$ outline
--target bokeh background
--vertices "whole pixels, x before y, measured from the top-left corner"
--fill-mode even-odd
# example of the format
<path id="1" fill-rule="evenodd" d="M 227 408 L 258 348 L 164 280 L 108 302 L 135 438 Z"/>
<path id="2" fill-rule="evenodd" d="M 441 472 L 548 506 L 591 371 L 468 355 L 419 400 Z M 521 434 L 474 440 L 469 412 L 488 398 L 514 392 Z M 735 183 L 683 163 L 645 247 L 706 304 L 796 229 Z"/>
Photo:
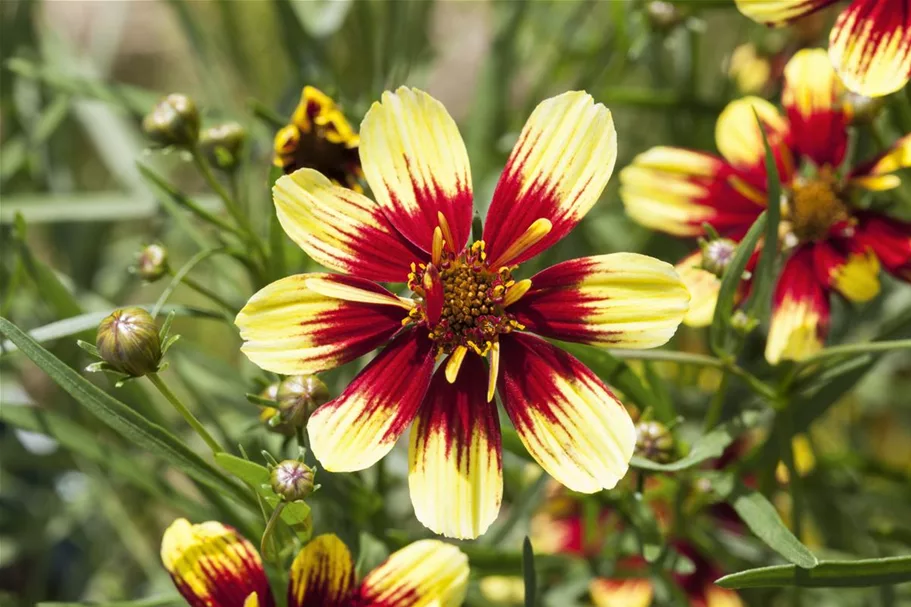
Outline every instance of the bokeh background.
<path id="1" fill-rule="evenodd" d="M 236 182 L 259 233 L 266 235 L 272 211 L 268 182 L 274 131 L 289 117 L 305 84 L 315 85 L 338 101 L 354 125 L 382 91 L 405 84 L 423 88 L 441 100 L 457 120 L 467 143 L 477 198 L 484 208 L 520 128 L 538 101 L 568 89 L 584 89 L 612 109 L 620 143 L 617 170 L 601 201 L 576 231 L 527 269 L 588 254 L 636 250 L 676 263 L 693 244 L 650 232 L 626 218 L 617 193 L 619 168 L 652 145 L 677 145 L 714 152 L 714 120 L 728 101 L 748 92 L 776 99 L 786 58 L 802 46 L 824 46 L 834 14 L 824 11 L 788 28 L 771 31 L 744 18 L 727 0 L 641 1 L 368 1 L 212 0 L 72 1 L 6 0 L 0 3 L 0 314 L 36 334 L 60 359 L 79 369 L 89 362 L 74 338 L 93 340 L 95 323 L 115 305 L 154 303 L 167 283 L 145 284 L 127 270 L 144 243 L 165 244 L 175 268 L 212 243 L 212 235 L 172 208 L 168 193 L 142 175 L 145 166 L 210 208 L 218 201 L 180 155 L 147 152 L 140 119 L 163 93 L 183 92 L 197 100 L 205 125 L 228 119 L 242 123 L 250 134 L 246 162 Z M 0 372 L 0 603 L 23 605 L 44 601 L 113 601 L 174 594 L 157 554 L 161 531 L 175 516 L 206 517 L 217 511 L 214 498 L 98 423 L 24 358 L 4 344 Z M 816 464 L 804 480 L 811 523 L 804 541 L 832 555 L 881 556 L 911 545 L 911 356 L 906 352 L 883 358 L 874 369 L 846 388 L 811 427 Z M 262 377 L 241 356 L 235 328 L 217 318 L 195 315 L 174 320 L 181 336 L 166 376 L 217 435 L 252 452 L 282 449 L 282 439 L 265 432 L 243 394 L 257 391 Z M 406 450 L 399 445 L 380 480 L 373 471 L 362 475 L 365 486 L 382 488 L 384 518 L 374 516 L 375 504 L 345 502 L 342 514 L 316 506 L 317 524 L 356 537 L 363 528 L 383 538 L 386 524 L 418 534 L 407 495 Z M 911 307 L 909 288 L 886 281 L 883 296 L 861 307 L 836 306 L 831 342 L 867 340 L 891 317 Z M 668 364 L 634 369 L 659 381 L 683 418 L 699 420 L 719 379 L 709 372 Z M 858 135 L 857 154 L 868 155 L 911 130 L 911 106 L 905 91 L 889 98 L 878 119 Z M 197 280 L 239 308 L 255 288 L 228 259 L 211 258 L 193 272 Z M 908 586 L 889 589 L 804 592 L 803 605 L 911 605 Z M 593 558 L 546 581 L 543 605 L 587 605 L 585 585 L 600 565 Z M 201 447 L 142 381 L 115 389 L 103 378 L 92 380 Z M 718 553 L 727 572 L 773 561 L 749 540 Z M 506 500 L 527 499 L 528 472 L 524 463 L 507 454 Z M 682 328 L 673 347 L 690 352 L 705 352 L 703 333 Z M 791 604 L 785 592 L 744 593 L 751 605 Z M 210 303 L 189 288 L 179 287 L 169 301 L 196 308 Z M 357 364 L 323 376 L 334 395 L 349 381 Z M 911 219 L 911 188 L 903 184 L 895 214 Z M 744 358 L 762 374 L 761 341 L 748 343 Z M 517 550 L 528 526 L 523 519 L 502 541 Z M 10 405 L 27 404 L 52 416 L 10 416 Z M 292 270 L 306 267 L 303 257 L 287 239 L 286 251 Z M 474 585 L 471 605 L 507 604 L 486 596 Z M 531 512 L 546 498 L 546 491 L 532 495 Z M 511 573 L 492 560 L 486 573 Z M 732 402 L 748 397 L 734 388 Z M 681 441 L 693 436 L 682 424 Z"/>

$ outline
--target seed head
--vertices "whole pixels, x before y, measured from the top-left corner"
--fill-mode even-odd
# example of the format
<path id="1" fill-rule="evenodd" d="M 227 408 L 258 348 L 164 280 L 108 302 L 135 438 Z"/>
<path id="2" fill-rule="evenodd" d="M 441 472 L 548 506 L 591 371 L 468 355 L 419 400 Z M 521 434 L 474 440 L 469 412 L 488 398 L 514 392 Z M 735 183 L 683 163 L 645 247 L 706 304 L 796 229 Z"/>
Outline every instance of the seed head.
<path id="1" fill-rule="evenodd" d="M 271 486 L 274 492 L 285 501 L 290 502 L 302 500 L 309 496 L 314 491 L 314 471 L 303 463 L 296 460 L 284 460 L 276 465 L 271 471 Z"/>
<path id="2" fill-rule="evenodd" d="M 162 350 L 158 328 L 154 320 L 146 310 L 136 307 L 117 309 L 102 321 L 98 328 L 96 339 L 96 347 L 103 361 L 114 370 L 132 377 L 139 377 L 156 372 L 159 368 L 162 356 Z"/>
<path id="3" fill-rule="evenodd" d="M 156 144 L 163 147 L 172 146 L 187 148 L 195 144 L 199 138 L 200 118 L 196 105 L 190 98 L 182 94 L 174 93 L 161 100 L 143 120 L 143 129 L 146 135 Z"/>

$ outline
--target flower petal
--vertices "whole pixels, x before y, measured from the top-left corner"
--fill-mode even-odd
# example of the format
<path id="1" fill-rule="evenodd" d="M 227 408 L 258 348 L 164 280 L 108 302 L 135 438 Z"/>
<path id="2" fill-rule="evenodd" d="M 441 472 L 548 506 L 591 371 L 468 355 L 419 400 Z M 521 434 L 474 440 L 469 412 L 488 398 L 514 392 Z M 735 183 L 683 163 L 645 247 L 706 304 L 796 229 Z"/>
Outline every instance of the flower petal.
<path id="1" fill-rule="evenodd" d="M 738 9 L 746 16 L 758 22 L 773 25 L 783 24 L 795 20 L 832 4 L 838 0 L 735 0 Z"/>
<path id="2" fill-rule="evenodd" d="M 241 536 L 232 528 L 213 521 L 195 525 L 181 518 L 174 521 L 164 533 L 161 546 L 161 559 L 178 590 L 192 607 L 237 607 L 244 604 L 251 594 L 255 594 L 258 607 L 272 607 L 274 602 L 261 559 L 253 545 Z"/>
<path id="3" fill-rule="evenodd" d="M 429 385 L 434 365 L 433 343 L 425 332 L 414 330 L 400 335 L 363 369 L 337 398 L 320 407 L 309 419 L 307 427 L 313 453 L 326 470 L 339 472 L 362 470 L 374 464 L 391 450 L 395 442 L 413 421 Z"/>
<path id="4" fill-rule="evenodd" d="M 744 607 L 743 601 L 735 591 L 715 586 L 708 586 L 705 591 L 705 607 Z"/>
<path id="5" fill-rule="evenodd" d="M 273 195 L 278 218 L 285 232 L 315 260 L 333 270 L 371 280 L 387 282 L 404 282 L 407 278 L 411 262 L 426 261 L 427 256 L 404 238 L 392 225 L 375 202 L 352 190 L 332 183 L 320 173 L 310 169 L 302 169 L 278 179 L 273 188 Z"/>
<path id="6" fill-rule="evenodd" d="M 838 291 L 849 300 L 860 302 L 868 301 L 877 295 L 880 290 L 879 274 L 880 264 L 872 249 L 864 247 L 857 242 L 840 242 L 835 239 L 817 242 L 812 248 L 817 275 L 820 281 Z"/>
<path id="7" fill-rule="evenodd" d="M 716 125 L 715 135 L 717 148 L 724 158 L 735 168 L 753 173 L 750 183 L 764 192 L 766 186 L 765 167 L 765 150 L 756 117 L 757 113 L 764 126 L 769 142 L 775 154 L 782 182 L 788 182 L 793 172 L 794 163 L 788 146 L 790 142 L 790 132 L 788 123 L 779 113 L 776 107 L 766 100 L 758 97 L 744 97 L 728 104 L 719 116 Z"/>
<path id="8" fill-rule="evenodd" d="M 450 226 L 455 242 L 447 243 L 452 250 L 460 251 L 470 234 L 472 215 L 472 186 L 467 152 L 455 122 L 441 103 L 423 91 L 401 87 L 394 92 L 383 92 L 382 101 L 372 105 L 361 126 L 360 156 L 365 176 L 378 203 L 393 225 L 416 246 L 429 253 L 432 249 L 433 231 L 440 223 L 437 213 L 442 213 Z"/>
<path id="9" fill-rule="evenodd" d="M 872 213 L 859 214 L 859 222 L 856 228 L 856 237 L 861 246 L 870 248 L 877 256 L 882 266 L 892 274 L 906 281 L 911 282 L 911 223 L 902 221 L 883 215 Z"/>
<path id="10" fill-rule="evenodd" d="M 234 320 L 245 342 L 241 349 L 251 361 L 263 369 L 282 374 L 309 374 L 333 368 L 362 356 L 385 342 L 401 329 L 401 322 L 407 315 L 398 298 L 373 282 L 348 276 L 311 273 L 290 276 L 272 283 L 254 294 Z M 308 280 L 325 280 L 359 290 L 378 301 L 388 300 L 388 305 L 343 300 L 316 292 L 306 285 Z"/>
<path id="11" fill-rule="evenodd" d="M 847 130 L 849 118 L 840 101 L 844 88 L 834 71 L 826 51 L 822 49 L 803 49 L 795 54 L 785 67 L 784 75 L 785 83 L 782 95 L 782 102 L 786 110 L 797 152 L 810 158 L 819 166 L 828 165 L 838 167 L 844 158 L 847 145 Z"/>
<path id="12" fill-rule="evenodd" d="M 461 605 L 466 595 L 469 571 L 468 559 L 457 547 L 438 540 L 419 540 L 395 552 L 382 564 L 366 576 L 361 585 L 359 594 L 362 604 L 374 607 L 457 607 Z"/>
<path id="13" fill-rule="evenodd" d="M 417 519 L 437 534 L 464 539 L 477 537 L 485 532 L 499 512 L 503 489 L 500 429 L 495 403 L 487 402 L 486 371 L 480 357 L 472 354 L 464 360 L 456 382 L 449 384 L 442 367 L 435 375 L 411 433 L 409 485 Z"/>
<path id="14" fill-rule="evenodd" d="M 611 579 L 597 578 L 590 583 L 590 593 L 595 607 L 649 607 L 652 603 L 654 592 L 650 579 L 644 578 Z"/>
<path id="15" fill-rule="evenodd" d="M 350 552 L 343 542 L 335 534 L 323 534 L 315 538 L 298 553 L 291 566 L 287 601 L 289 607 L 344 607 L 353 591 L 355 583 L 354 566 Z"/>
<path id="16" fill-rule="evenodd" d="M 829 46 L 829 55 L 833 65 L 847 88 L 857 93 L 871 97 L 883 96 L 901 89 L 911 78 L 911 11 L 906 0 L 853 0 L 838 17 L 830 33 Z"/>
<path id="17" fill-rule="evenodd" d="M 911 134 L 907 134 L 900 139 L 888 150 L 869 161 L 858 166 L 850 173 L 850 184 L 859 187 L 873 191 L 882 191 L 898 187 L 900 183 L 899 176 L 890 174 L 903 168 L 911 167 Z"/>
<path id="18" fill-rule="evenodd" d="M 528 330 L 547 337 L 602 346 L 630 348 L 649 348 L 663 345 L 672 337 L 687 311 L 690 296 L 673 266 L 648 256 L 631 253 L 616 253 L 566 261 L 546 269 L 532 277 L 532 288 L 509 309 Z"/>
<path id="19" fill-rule="evenodd" d="M 584 493 L 589 493 L 612 488 L 626 474 L 636 439 L 633 423 L 626 409 L 594 374 L 574 357 L 537 337 L 520 333 L 514 333 L 501 338 L 502 358 L 498 388 L 505 407 L 526 449 L 551 476 L 570 489 Z"/>
<path id="20" fill-rule="evenodd" d="M 809 247 L 801 247 L 787 260 L 779 278 L 773 300 L 773 310 L 765 354 L 767 360 L 774 365 L 783 360 L 802 360 L 822 349 L 829 322 L 829 303 L 826 291 L 814 272 L 813 253 Z"/>
<path id="21" fill-rule="evenodd" d="M 490 260 L 497 259 L 539 219 L 548 219 L 552 225 L 549 233 L 512 259 L 503 259 L 503 264 L 516 264 L 528 259 L 551 246 L 569 233 L 600 197 L 612 173 L 617 153 L 616 133 L 610 111 L 601 104 L 595 104 L 591 96 L 581 90 L 563 94 L 540 103 L 527 121 L 509 158 L 494 193 L 484 226 L 484 236 Z"/>
<path id="22" fill-rule="evenodd" d="M 632 163 L 620 172 L 620 195 L 629 216 L 644 226 L 681 236 L 692 236 L 703 234 L 702 224 L 706 222 L 723 232 L 733 229 L 746 231 L 764 209 L 765 202 L 764 183 L 761 190 L 751 186 L 730 166 L 720 158 L 701 152 L 663 146 L 653 148 L 635 157 Z"/>
<path id="23" fill-rule="evenodd" d="M 686 288 L 690 294 L 690 303 L 689 308 L 683 320 L 684 324 L 693 327 L 705 327 L 711 325 L 713 318 L 721 281 L 719 277 L 701 267 L 702 261 L 702 252 L 696 252 L 686 258 L 675 267 Z"/>

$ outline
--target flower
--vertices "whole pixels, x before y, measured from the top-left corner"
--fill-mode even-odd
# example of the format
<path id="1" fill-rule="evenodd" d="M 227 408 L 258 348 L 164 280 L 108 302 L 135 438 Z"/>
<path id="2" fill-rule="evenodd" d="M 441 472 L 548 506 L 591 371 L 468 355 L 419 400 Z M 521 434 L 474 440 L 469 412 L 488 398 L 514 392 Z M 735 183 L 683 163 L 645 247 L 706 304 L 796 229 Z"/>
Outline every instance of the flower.
<path id="1" fill-rule="evenodd" d="M 847 88 L 857 93 L 872 97 L 886 95 L 901 89 L 911 78 L 911 13 L 908 9 L 908 0 L 854 0 L 839 15 L 830 33 L 828 54 L 832 64 Z M 837 0 L 735 0 L 740 12 L 756 21 L 770 25 L 788 23 L 833 4 Z"/>
<path id="2" fill-rule="evenodd" d="M 291 565 L 288 592 L 288 607 L 318 606 L 323 607 L 423 607 L 427 606 L 456 607 L 462 604 L 466 591 L 469 570 L 466 556 L 456 547 L 437 540 L 417 541 L 396 552 L 371 572 L 357 586 L 352 557 L 344 543 L 335 534 L 324 534 L 312 539 L 298 554 Z M 260 556 L 252 544 L 232 528 L 215 521 L 193 524 L 182 518 L 174 521 L 164 533 L 161 546 L 162 561 L 179 591 L 192 607 L 274 607 L 275 603 Z"/>
<path id="3" fill-rule="evenodd" d="M 517 266 L 567 235 L 599 198 L 611 174 L 616 155 L 616 136 L 609 111 L 584 92 L 569 92 L 541 103 L 527 122 L 496 189 L 484 227 L 483 239 L 466 245 L 472 224 L 472 191 L 467 154 L 455 123 L 439 102 L 423 92 L 402 87 L 373 105 L 361 125 L 361 161 L 376 202 L 331 182 L 316 171 L 305 169 L 279 179 L 273 190 L 278 217 L 287 234 L 315 260 L 344 274 L 309 273 L 284 278 L 257 292 L 236 317 L 246 355 L 261 368 L 283 374 L 308 374 L 334 368 L 388 343 L 339 396 L 314 412 L 307 427 L 314 455 L 328 472 L 366 469 L 388 453 L 411 423 L 409 486 L 417 518 L 436 533 L 470 539 L 483 533 L 497 516 L 502 496 L 501 437 L 496 407 L 490 403 L 496 390 L 527 449 L 553 477 L 575 490 L 589 493 L 612 487 L 626 472 L 636 436 L 629 413 L 597 376 L 570 355 L 533 334 L 602 346 L 643 348 L 661 345 L 673 335 L 687 308 L 688 293 L 671 265 L 642 255 L 618 253 L 566 261 L 521 281 L 516 277 Z M 373 282 L 408 283 L 413 297 L 400 297 Z"/>
<path id="4" fill-rule="evenodd" d="M 775 154 L 784 189 L 781 230 L 787 257 L 775 289 L 766 358 L 774 364 L 783 359 L 800 360 L 821 349 L 827 331 L 830 293 L 836 292 L 852 301 L 866 301 L 878 294 L 880 266 L 904 280 L 911 280 L 911 224 L 851 206 L 851 195 L 865 191 L 883 191 L 897 187 L 900 182 L 894 171 L 911 165 L 911 135 L 906 135 L 883 155 L 844 171 L 840 169 L 846 154 L 849 114 L 839 102 L 843 90 L 822 49 L 799 51 L 786 66 L 782 99 L 786 116 L 765 100 L 749 97 L 733 101 L 721 112 L 716 127 L 716 142 L 722 158 L 707 153 L 677 148 L 655 147 L 639 155 L 621 174 L 621 195 L 629 215 L 645 226 L 682 236 L 704 235 L 703 223 L 708 223 L 723 236 L 739 241 L 764 209 L 767 198 L 763 143 L 753 110 L 759 114 Z M 710 325 L 720 279 L 705 269 L 698 251 L 679 264 L 694 300 L 685 323 L 695 326 Z M 750 281 L 746 279 L 740 293 L 748 292 Z M 755 255 L 746 269 L 752 272 Z"/>
<path id="5" fill-rule="evenodd" d="M 302 91 L 300 102 L 292 115 L 290 123 L 276 133 L 274 141 L 274 164 L 288 174 L 302 168 L 315 169 L 335 182 L 361 192 L 358 181 L 362 174 L 358 152 L 359 138 L 340 109 L 331 98 L 312 86 L 305 86 Z"/>

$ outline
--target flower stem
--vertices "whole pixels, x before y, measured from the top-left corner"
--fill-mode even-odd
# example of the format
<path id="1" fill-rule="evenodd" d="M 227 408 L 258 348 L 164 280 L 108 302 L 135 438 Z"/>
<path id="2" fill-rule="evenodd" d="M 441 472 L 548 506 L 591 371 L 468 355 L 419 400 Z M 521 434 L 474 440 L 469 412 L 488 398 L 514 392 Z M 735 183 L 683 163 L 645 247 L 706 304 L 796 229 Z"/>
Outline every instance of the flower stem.
<path id="1" fill-rule="evenodd" d="M 721 377 L 721 382 L 709 405 L 704 421 L 703 432 L 706 433 L 713 429 L 718 423 L 722 417 L 727 389 L 729 381 L 730 375 L 726 373 Z"/>
<path id="2" fill-rule="evenodd" d="M 895 340 L 836 346 L 824 349 L 817 353 L 801 361 L 804 366 L 831 357 L 889 351 L 892 350 L 906 350 L 911 351 L 911 339 L 905 339 L 903 340 Z"/>
<path id="3" fill-rule="evenodd" d="M 279 501 L 275 507 L 268 521 L 262 536 L 260 549 L 263 555 L 271 555 L 275 553 L 267 549 L 272 536 L 281 513 L 286 503 Z"/>
<path id="4" fill-rule="evenodd" d="M 181 282 L 185 285 L 211 300 L 222 308 L 232 317 L 237 311 L 227 302 L 212 290 L 197 282 L 193 279 L 187 276 L 183 277 Z"/>
<path id="5" fill-rule="evenodd" d="M 146 376 L 158 390 L 174 407 L 184 418 L 188 423 L 206 443 L 210 448 L 214 454 L 223 452 L 222 448 L 208 432 L 201 423 L 177 397 L 160 377 L 157 373 L 153 373 Z"/>

